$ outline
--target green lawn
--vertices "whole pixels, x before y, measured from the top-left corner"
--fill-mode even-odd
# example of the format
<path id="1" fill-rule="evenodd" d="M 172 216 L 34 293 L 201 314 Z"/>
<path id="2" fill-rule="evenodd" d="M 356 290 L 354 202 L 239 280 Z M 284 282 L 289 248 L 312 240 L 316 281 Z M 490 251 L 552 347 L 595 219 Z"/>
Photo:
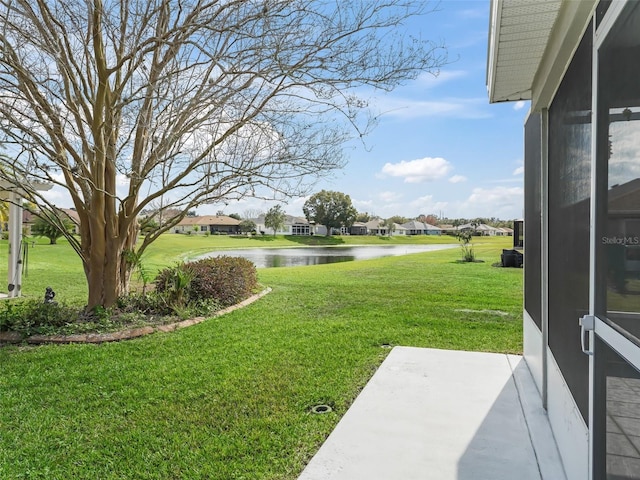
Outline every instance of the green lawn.
<path id="1" fill-rule="evenodd" d="M 456 239 L 450 236 L 421 236 L 403 237 L 351 236 L 328 237 L 322 236 L 276 236 L 270 235 L 251 237 L 221 235 L 217 236 L 165 234 L 152 244 L 143 255 L 142 261 L 145 268 L 151 272 L 156 272 L 162 268 L 213 250 L 223 251 L 228 249 L 249 248 L 299 247 L 322 245 L 384 245 L 456 243 Z M 48 239 L 40 238 L 28 238 L 27 245 L 27 253 L 25 259 L 26 271 L 23 277 L 22 294 L 28 298 L 43 298 L 46 286 L 52 286 L 56 293 L 56 300 L 82 304 L 87 296 L 86 283 L 79 258 L 64 239 L 59 239 L 57 245 L 48 245 Z M 8 247 L 6 240 L 0 240 L 0 292 L 6 292 L 7 264 Z M 506 239 L 483 239 L 483 243 L 494 242 L 505 243 Z"/>
<path id="2" fill-rule="evenodd" d="M 475 250 L 484 263 L 456 263 L 460 249 L 330 265 L 260 270 L 260 282 L 273 288 L 272 293 L 248 307 L 171 334 L 156 334 L 137 340 L 107 344 L 0 348 L 0 479 L 66 479 L 71 478 L 134 479 L 295 479 L 389 351 L 382 344 L 519 353 L 521 349 L 522 270 L 492 267 L 511 239 L 479 240 Z M 72 285 L 79 277 L 72 264 L 62 263 L 66 245 L 55 247 L 39 245 L 31 249 L 25 290 L 37 292 L 45 275 L 48 281 L 68 282 L 64 288 L 77 297 L 81 289 Z M 234 247 L 232 239 L 165 236 L 148 257 L 155 262 L 204 251 L 208 242 Z M 318 415 L 310 413 L 311 406 L 323 403 L 333 406 L 333 413 Z M 279 237 L 271 244 L 291 242 Z"/>

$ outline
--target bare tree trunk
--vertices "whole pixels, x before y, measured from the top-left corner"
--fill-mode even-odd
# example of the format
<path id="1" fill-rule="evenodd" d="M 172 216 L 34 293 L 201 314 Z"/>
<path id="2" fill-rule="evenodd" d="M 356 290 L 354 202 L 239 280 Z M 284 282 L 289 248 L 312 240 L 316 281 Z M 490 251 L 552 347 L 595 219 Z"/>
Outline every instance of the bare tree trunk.
<path id="1" fill-rule="evenodd" d="M 89 311 L 99 305 L 109 308 L 115 304 L 119 296 L 128 291 L 134 263 L 126 252 L 134 252 L 137 235 L 137 225 L 131 224 L 123 234 L 124 242 L 117 238 L 108 239 L 104 236 L 105 228 L 96 228 L 93 232 L 91 242 L 91 249 L 84 262 L 84 268 L 87 280 L 89 293 L 87 308 Z M 100 238 L 96 233 L 104 235 Z"/>

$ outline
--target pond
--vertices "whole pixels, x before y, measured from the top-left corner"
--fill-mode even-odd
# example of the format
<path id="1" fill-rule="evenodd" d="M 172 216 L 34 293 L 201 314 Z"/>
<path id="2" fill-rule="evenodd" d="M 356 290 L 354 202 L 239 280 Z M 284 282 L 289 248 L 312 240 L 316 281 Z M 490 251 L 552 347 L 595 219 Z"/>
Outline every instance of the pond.
<path id="1" fill-rule="evenodd" d="M 285 248 L 262 248 L 229 250 L 212 252 L 198 257 L 202 258 L 213 257 L 222 255 L 246 258 L 251 261 L 259 268 L 285 267 L 324 264 L 366 259 L 403 255 L 454 248 L 459 245 L 443 244 L 437 245 L 419 245 L 385 246 L 313 247 Z"/>

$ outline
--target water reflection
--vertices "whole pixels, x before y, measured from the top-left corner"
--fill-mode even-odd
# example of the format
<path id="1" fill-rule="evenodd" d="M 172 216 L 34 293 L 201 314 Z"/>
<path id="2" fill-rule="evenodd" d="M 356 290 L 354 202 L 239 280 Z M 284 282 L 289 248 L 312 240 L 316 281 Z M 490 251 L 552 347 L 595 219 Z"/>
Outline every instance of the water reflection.
<path id="1" fill-rule="evenodd" d="M 225 255 L 245 258 L 253 262 L 257 268 L 285 267 L 326 264 L 391 256 L 395 256 L 453 248 L 458 245 L 442 244 L 444 245 L 417 245 L 395 246 L 362 246 L 340 247 L 310 247 L 288 248 L 263 248 L 216 251 L 197 257 L 204 258 Z"/>

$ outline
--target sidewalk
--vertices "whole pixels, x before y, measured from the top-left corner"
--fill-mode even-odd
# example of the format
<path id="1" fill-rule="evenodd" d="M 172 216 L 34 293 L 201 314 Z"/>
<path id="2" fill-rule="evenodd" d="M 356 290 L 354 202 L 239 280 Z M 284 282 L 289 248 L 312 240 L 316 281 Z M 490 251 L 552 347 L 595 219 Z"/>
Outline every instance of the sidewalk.
<path id="1" fill-rule="evenodd" d="M 565 477 L 545 412 L 541 407 L 537 389 L 522 357 L 514 355 L 401 347 L 395 347 L 300 476 L 299 480 L 560 480 Z"/>

